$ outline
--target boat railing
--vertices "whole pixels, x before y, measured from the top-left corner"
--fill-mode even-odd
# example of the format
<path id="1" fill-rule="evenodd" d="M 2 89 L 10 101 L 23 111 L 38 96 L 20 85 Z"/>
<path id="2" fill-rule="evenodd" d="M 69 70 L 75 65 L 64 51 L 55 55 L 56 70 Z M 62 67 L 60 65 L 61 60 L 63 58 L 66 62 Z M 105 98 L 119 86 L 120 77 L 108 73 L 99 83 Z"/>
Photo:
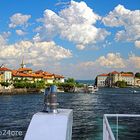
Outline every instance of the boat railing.
<path id="1" fill-rule="evenodd" d="M 136 117 L 140 117 L 140 115 L 136 114 L 104 114 L 103 123 L 103 140 L 118 140 L 118 135 L 119 137 L 118 132 L 118 124 L 119 126 L 118 121 L 120 117 L 122 118 L 123 116 L 123 118 L 126 117 L 124 118 L 134 117 L 132 118 Z M 116 135 L 114 135 L 108 120 L 108 118 L 110 118 L 111 117 L 115 117 L 116 119 Z"/>

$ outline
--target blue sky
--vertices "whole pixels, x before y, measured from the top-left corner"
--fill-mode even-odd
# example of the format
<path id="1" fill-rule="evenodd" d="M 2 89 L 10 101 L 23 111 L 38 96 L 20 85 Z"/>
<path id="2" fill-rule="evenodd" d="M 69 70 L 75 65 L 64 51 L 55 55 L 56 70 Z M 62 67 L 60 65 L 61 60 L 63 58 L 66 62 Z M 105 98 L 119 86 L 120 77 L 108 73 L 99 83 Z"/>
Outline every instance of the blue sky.
<path id="1" fill-rule="evenodd" d="M 82 0 L 84 1 L 77 0 L 73 1 L 61 0 L 55 0 L 51 1 L 45 0 L 26 0 L 22 1 L 16 0 L 6 0 L 1 2 L 0 7 L 0 63 L 4 63 L 6 66 L 14 69 L 18 68 L 22 58 L 24 56 L 26 65 L 31 67 L 34 69 L 43 69 L 55 73 L 62 74 L 67 77 L 73 77 L 77 79 L 94 79 L 97 74 L 115 70 L 120 71 L 132 71 L 137 72 L 140 68 L 140 0 L 112 0 L 108 1 L 102 0 Z"/>

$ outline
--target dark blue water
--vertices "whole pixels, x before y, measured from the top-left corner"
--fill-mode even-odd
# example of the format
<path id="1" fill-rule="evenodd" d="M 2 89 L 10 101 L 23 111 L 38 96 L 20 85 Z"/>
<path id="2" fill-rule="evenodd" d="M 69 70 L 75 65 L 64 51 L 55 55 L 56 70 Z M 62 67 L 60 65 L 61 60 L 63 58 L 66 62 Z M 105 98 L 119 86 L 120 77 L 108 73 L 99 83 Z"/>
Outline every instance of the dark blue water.
<path id="1" fill-rule="evenodd" d="M 82 84 L 86 84 L 93 85 L 95 82 L 95 80 L 77 80 L 75 81 Z"/>
<path id="2" fill-rule="evenodd" d="M 134 114 L 140 114 L 140 89 L 134 89 L 138 91 L 134 94 L 132 89 L 104 89 L 100 89 L 97 93 L 93 94 L 84 94 L 80 93 L 76 94 L 70 93 L 58 93 L 58 101 L 61 105 L 58 107 L 65 108 L 70 108 L 74 110 L 73 136 L 72 140 L 102 140 L 102 124 L 103 114 L 110 114 L 108 113 L 114 114 L 119 113 L 123 114 L 124 113 L 129 114 L 127 113 Z M 32 94 L 28 95 L 22 95 L 4 96 L 0 96 L 0 131 L 5 130 L 18 131 L 22 131 L 23 135 L 21 136 L 17 136 L 9 137 L 8 135 L 4 136 L 0 136 L 0 140 L 2 139 L 17 140 L 22 140 L 28 127 L 28 126 L 33 114 L 41 110 L 43 106 L 43 95 L 35 94 L 35 95 Z M 126 119 L 123 122 L 120 118 L 119 123 L 120 124 L 119 131 L 119 139 L 124 140 L 140 140 L 140 119 L 131 121 L 132 120 Z M 112 126 L 116 127 L 112 122 Z"/>

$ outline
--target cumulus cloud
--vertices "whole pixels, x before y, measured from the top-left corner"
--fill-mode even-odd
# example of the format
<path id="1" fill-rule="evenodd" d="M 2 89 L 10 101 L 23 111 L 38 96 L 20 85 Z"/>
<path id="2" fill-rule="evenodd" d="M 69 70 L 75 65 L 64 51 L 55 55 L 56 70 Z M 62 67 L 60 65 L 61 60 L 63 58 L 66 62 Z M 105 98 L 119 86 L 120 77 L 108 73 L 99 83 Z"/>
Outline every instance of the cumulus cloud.
<path id="1" fill-rule="evenodd" d="M 119 53 L 109 53 L 105 56 L 101 56 L 95 60 L 94 61 L 90 61 L 80 62 L 75 64 L 71 64 L 68 66 L 64 68 L 63 69 L 64 72 L 66 76 L 69 75 L 67 76 L 72 76 L 73 78 L 73 76 L 78 79 L 94 79 L 97 75 L 101 73 L 105 73 L 105 72 L 107 73 L 111 71 L 114 71 L 114 69 L 118 70 L 122 69 L 126 67 L 126 63 L 124 59 L 122 58 L 121 57 Z"/>
<path id="2" fill-rule="evenodd" d="M 135 42 L 135 46 L 138 48 L 140 48 L 140 40 L 136 40 Z"/>
<path id="3" fill-rule="evenodd" d="M 132 68 L 140 69 L 140 56 L 136 56 L 135 54 L 131 54 L 130 56 L 129 54 L 129 57 L 127 61 L 128 62 L 128 66 L 130 66 Z"/>
<path id="4" fill-rule="evenodd" d="M 140 67 L 140 56 L 136 56 L 135 54 L 128 55 L 128 58 L 125 58 L 120 55 L 120 53 L 109 53 L 104 56 L 100 56 L 100 57 L 93 61 L 87 61 L 81 62 L 74 64 L 68 64 L 68 66 L 64 67 L 63 66 L 63 70 L 60 70 L 67 76 L 76 77 L 74 78 L 81 79 L 94 79 L 98 74 L 103 73 L 108 73 L 115 70 L 118 71 L 131 71 L 135 72 L 139 71 Z"/>
<path id="5" fill-rule="evenodd" d="M 31 17 L 31 15 L 26 15 L 19 13 L 17 13 L 15 14 L 10 17 L 10 21 L 11 23 L 9 25 L 10 28 L 16 28 L 14 27 L 25 25 L 26 26 L 29 24 L 27 23 L 28 21 Z"/>
<path id="6" fill-rule="evenodd" d="M 123 5 L 118 5 L 118 6 L 114 8 L 114 10 L 110 12 L 107 16 L 102 19 L 103 23 L 107 26 L 114 27 L 124 27 L 124 29 L 117 32 L 116 35 L 115 39 L 118 41 L 122 40 L 123 41 L 127 41 L 132 42 L 137 40 L 140 39 L 140 10 L 132 10 L 134 11 L 125 8 Z"/>
<path id="7" fill-rule="evenodd" d="M 2 45 L 6 44 L 6 40 L 1 34 L 0 36 L 0 45 Z"/>
<path id="8" fill-rule="evenodd" d="M 20 36 L 23 36 L 27 34 L 27 33 L 21 30 L 16 30 L 16 34 Z"/>
<path id="9" fill-rule="evenodd" d="M 127 69 L 133 70 L 131 69 L 139 69 L 140 67 L 140 56 L 136 56 L 136 55 L 132 53 L 133 54 L 128 55 L 128 58 L 124 58 L 119 54 L 121 53 L 109 53 L 105 56 L 100 56 L 96 61 L 95 59 L 94 66 L 97 65 L 98 65 L 108 68 L 123 69 L 124 67 L 127 71 Z"/>
<path id="10" fill-rule="evenodd" d="M 55 62 L 63 59 L 72 57 L 72 55 L 71 51 L 55 44 L 56 43 L 52 41 L 50 42 L 38 42 L 24 41 L 20 41 L 20 42 L 13 44 L 9 45 L 5 45 L 1 48 L 0 49 L 0 55 L 1 63 L 8 63 L 14 66 L 17 64 L 17 60 L 20 60 L 23 55 L 24 55 L 27 61 L 35 67 L 39 65 L 43 67 L 45 67 L 46 63 Z"/>
<path id="11" fill-rule="evenodd" d="M 11 33 L 9 32 L 2 32 L 4 33 L 0 34 L 0 45 L 1 47 L 7 43 L 8 37 L 9 37 Z"/>
<path id="12" fill-rule="evenodd" d="M 34 39 L 38 41 L 51 39 L 52 38 L 55 36 L 59 35 L 60 37 L 69 41 L 75 43 L 78 49 L 83 49 L 87 46 L 91 44 L 98 43 L 96 42 L 101 41 L 105 39 L 107 35 L 111 34 L 105 30 L 106 29 L 98 28 L 95 25 L 97 21 L 101 19 L 101 17 L 95 13 L 93 11 L 90 7 L 87 6 L 85 2 L 79 2 L 71 1 L 69 6 L 66 8 L 60 11 L 58 14 L 48 9 L 44 11 L 44 17 L 38 21 L 44 22 L 42 28 L 39 28 L 40 32 L 38 32 L 34 38 Z"/>
<path id="13" fill-rule="evenodd" d="M 99 57 L 96 61 L 96 63 L 102 66 L 114 68 L 124 68 L 125 66 L 124 60 L 121 58 L 120 53 L 108 53 L 106 57 L 104 56 Z"/>

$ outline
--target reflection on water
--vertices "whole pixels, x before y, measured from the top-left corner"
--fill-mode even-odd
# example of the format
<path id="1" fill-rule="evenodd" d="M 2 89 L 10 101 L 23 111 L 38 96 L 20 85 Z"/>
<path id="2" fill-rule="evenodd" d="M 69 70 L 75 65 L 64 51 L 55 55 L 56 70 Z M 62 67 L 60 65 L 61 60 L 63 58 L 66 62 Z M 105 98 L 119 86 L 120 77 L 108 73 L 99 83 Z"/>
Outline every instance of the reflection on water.
<path id="1" fill-rule="evenodd" d="M 109 89 L 100 89 L 97 93 L 93 94 L 84 94 L 80 93 L 76 94 L 68 93 L 62 93 L 58 94 L 58 102 L 60 103 L 59 107 L 64 108 L 70 108 L 74 110 L 73 136 L 72 140 L 102 140 L 102 122 L 103 114 L 117 114 L 121 113 L 122 114 L 126 113 L 135 114 L 139 114 L 140 110 L 140 89 L 134 89 L 138 91 L 137 93 L 133 93 L 133 89 Z M 0 131 L 2 130 L 23 131 L 23 136 L 16 137 L 12 137 L 12 139 L 17 140 L 21 140 L 23 139 L 31 118 L 33 114 L 41 110 L 43 106 L 43 95 L 34 94 L 36 95 L 22 95 L 4 96 L 0 96 Z M 129 123 L 130 120 L 124 121 L 124 122 L 120 120 L 120 124 L 125 126 L 121 128 L 128 128 L 123 130 L 119 134 L 122 140 L 126 140 L 126 137 L 123 137 L 123 135 L 128 136 L 127 140 L 133 139 L 135 140 L 140 139 L 139 121 L 138 120 L 135 126 L 134 121 Z M 0 139 L 8 139 L 8 136 L 0 136 Z M 134 133 L 133 137 L 131 131 Z M 133 130 L 133 126 L 136 128 Z M 127 125 L 131 124 L 131 126 Z"/>

